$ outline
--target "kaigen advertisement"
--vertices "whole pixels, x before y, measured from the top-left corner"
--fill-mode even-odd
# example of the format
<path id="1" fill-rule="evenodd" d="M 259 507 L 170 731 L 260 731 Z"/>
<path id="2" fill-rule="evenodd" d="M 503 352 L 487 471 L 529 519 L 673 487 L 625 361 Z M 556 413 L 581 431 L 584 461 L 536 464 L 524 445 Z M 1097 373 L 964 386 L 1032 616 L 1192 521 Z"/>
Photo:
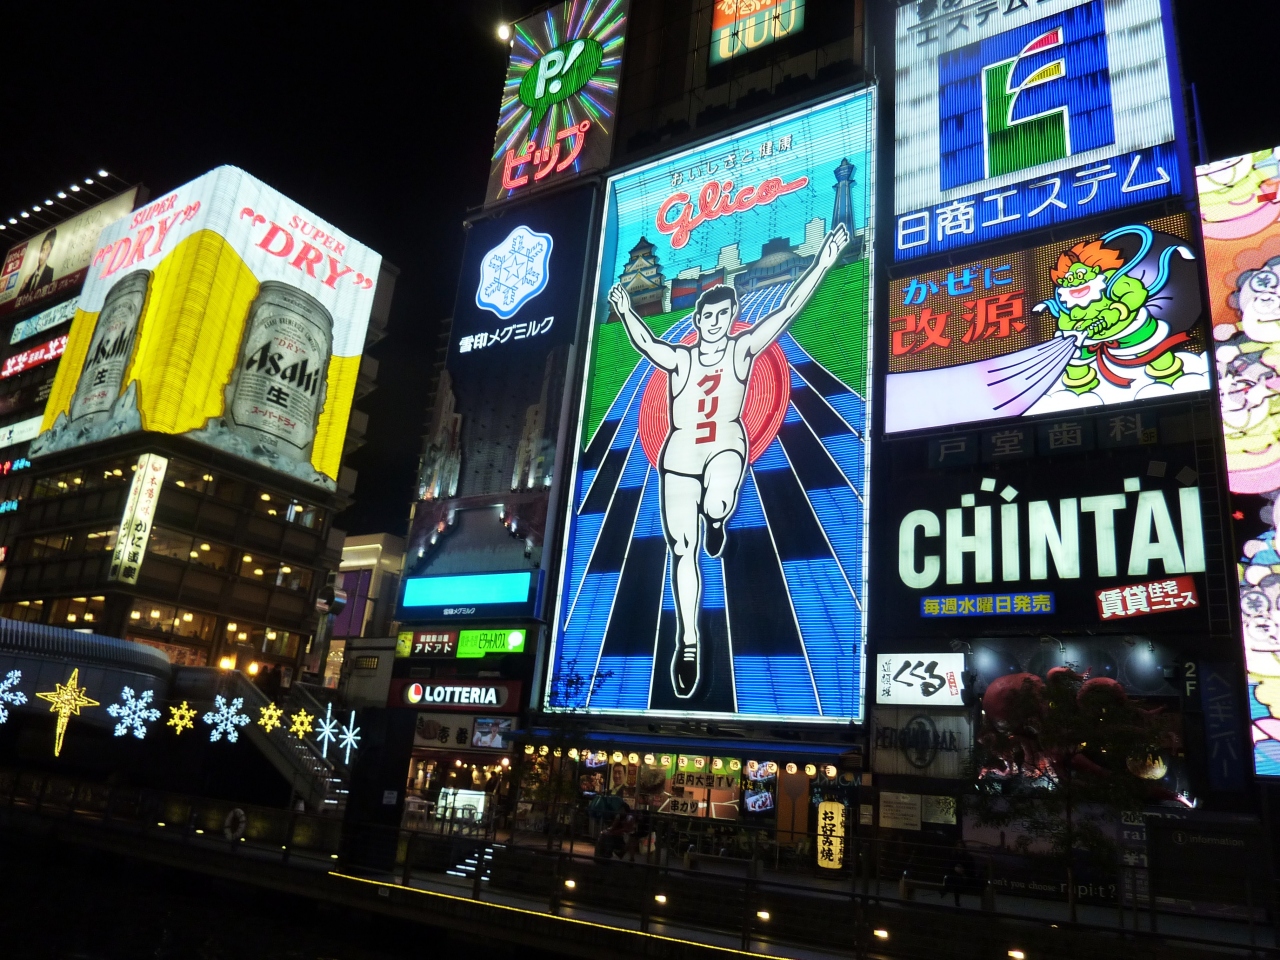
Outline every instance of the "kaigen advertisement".
<path id="1" fill-rule="evenodd" d="M 179 434 L 331 490 L 335 489 L 353 394 L 382 258 L 243 170 L 225 165 L 153 201 L 112 225 L 99 237 L 32 455 L 70 449 L 132 431 Z"/>
<path id="2" fill-rule="evenodd" d="M 976 262 L 891 281 L 889 362 L 886 380 L 886 433 L 1011 418 L 1087 411 L 1142 400 L 1158 400 L 1209 389 L 1200 256 L 1191 217 L 1181 214 L 1148 222 L 1121 222 L 1101 232 Z"/>
<path id="3" fill-rule="evenodd" d="M 615 176 L 607 188 L 598 280 L 586 345 L 587 381 L 583 392 L 546 703 L 549 710 L 778 718 L 846 723 L 862 716 L 867 394 L 871 323 L 869 297 L 873 171 L 874 92 L 863 91 Z"/>

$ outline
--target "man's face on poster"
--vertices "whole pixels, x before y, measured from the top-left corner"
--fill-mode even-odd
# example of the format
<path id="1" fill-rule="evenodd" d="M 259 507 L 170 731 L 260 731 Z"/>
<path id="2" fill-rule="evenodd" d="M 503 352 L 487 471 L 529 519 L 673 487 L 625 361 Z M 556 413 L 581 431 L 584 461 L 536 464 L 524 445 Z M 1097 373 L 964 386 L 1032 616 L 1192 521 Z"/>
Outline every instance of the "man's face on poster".
<path id="1" fill-rule="evenodd" d="M 38 255 L 38 261 L 36 269 L 38 271 L 42 270 L 46 265 L 52 250 L 53 242 L 46 238 L 42 243 Z"/>
<path id="2" fill-rule="evenodd" d="M 726 338 L 736 315 L 736 305 L 730 298 L 705 303 L 694 319 L 701 340 L 714 343 Z"/>

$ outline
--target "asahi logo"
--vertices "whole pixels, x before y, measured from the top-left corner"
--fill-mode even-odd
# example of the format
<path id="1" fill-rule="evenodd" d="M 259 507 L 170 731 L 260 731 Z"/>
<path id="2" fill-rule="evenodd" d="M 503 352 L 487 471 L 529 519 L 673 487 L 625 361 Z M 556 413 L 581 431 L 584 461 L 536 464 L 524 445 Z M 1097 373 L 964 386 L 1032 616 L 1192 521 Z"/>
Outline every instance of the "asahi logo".
<path id="1" fill-rule="evenodd" d="M 105 337 L 99 341 L 87 365 L 91 368 L 108 361 L 127 355 L 132 346 L 133 330 L 131 326 L 122 324 L 113 338 Z"/>
<path id="2" fill-rule="evenodd" d="M 320 373 L 314 369 L 309 369 L 309 360 L 305 357 L 299 361 L 284 366 L 284 362 L 287 358 L 284 353 L 273 350 L 278 344 L 278 338 L 274 336 L 250 352 L 245 361 L 243 369 L 247 372 L 256 371 L 291 385 L 313 396 L 317 394 L 320 383 Z"/>
<path id="3" fill-rule="evenodd" d="M 927 509 L 912 510 L 903 517 L 898 527 L 898 571 L 901 582 L 909 588 L 925 589 L 942 580 L 948 585 L 1001 582 L 1081 578 L 1082 561 L 1095 569 L 1098 578 L 1204 572 L 1205 564 L 1199 486 L 1184 486 L 1176 491 L 1143 490 L 1141 477 L 1124 478 L 1121 490 L 1091 496 L 1022 500 L 1020 490 L 983 477 L 979 492 L 962 494 L 958 506 L 938 512 Z"/>

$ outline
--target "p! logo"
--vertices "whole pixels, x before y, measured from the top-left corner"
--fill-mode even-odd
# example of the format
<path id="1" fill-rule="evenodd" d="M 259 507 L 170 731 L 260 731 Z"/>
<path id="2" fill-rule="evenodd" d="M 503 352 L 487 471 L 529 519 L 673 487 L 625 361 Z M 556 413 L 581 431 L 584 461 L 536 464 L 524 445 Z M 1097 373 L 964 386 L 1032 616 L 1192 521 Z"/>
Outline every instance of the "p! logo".
<path id="1" fill-rule="evenodd" d="M 1115 143 L 1115 138 L 1103 0 L 1092 0 L 1068 10 L 947 52 L 939 56 L 941 188 L 947 190 L 1050 163 Z"/>

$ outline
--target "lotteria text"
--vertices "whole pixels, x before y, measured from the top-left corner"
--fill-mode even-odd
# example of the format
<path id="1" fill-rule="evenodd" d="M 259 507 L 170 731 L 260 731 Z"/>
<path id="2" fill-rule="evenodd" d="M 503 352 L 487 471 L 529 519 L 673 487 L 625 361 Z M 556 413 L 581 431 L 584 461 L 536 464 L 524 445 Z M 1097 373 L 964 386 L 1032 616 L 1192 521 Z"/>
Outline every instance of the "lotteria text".
<path id="1" fill-rule="evenodd" d="M 467 704 L 500 706 L 505 700 L 505 690 L 492 686 L 464 686 L 426 685 L 418 683 L 412 683 L 405 687 L 405 700 L 412 704 L 422 703 L 435 704 Z"/>

